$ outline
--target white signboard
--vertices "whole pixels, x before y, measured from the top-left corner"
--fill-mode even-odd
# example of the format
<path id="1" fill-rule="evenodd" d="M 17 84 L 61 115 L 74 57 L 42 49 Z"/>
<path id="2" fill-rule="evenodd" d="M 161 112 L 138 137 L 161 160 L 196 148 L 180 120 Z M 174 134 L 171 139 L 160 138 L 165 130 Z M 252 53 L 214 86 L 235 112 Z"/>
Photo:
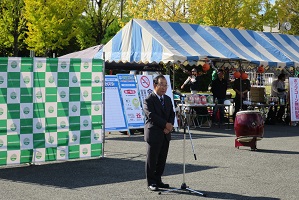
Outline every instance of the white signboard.
<path id="1" fill-rule="evenodd" d="M 141 102 L 142 102 L 141 104 L 142 108 L 143 106 L 144 101 L 148 95 L 152 93 L 154 89 L 153 86 L 153 79 L 152 75 L 137 75 L 137 80 L 138 86 Z"/>
<path id="2" fill-rule="evenodd" d="M 105 78 L 105 127 L 105 131 L 116 131 L 114 130 L 123 131 L 128 130 L 128 128 L 125 117 L 124 112 L 124 108 L 123 108 L 120 95 L 118 77 L 115 75 L 106 75 Z"/>
<path id="3" fill-rule="evenodd" d="M 291 121 L 299 121 L 299 78 L 290 77 L 289 79 L 289 83 L 290 101 L 290 107 Z"/>
<path id="4" fill-rule="evenodd" d="M 144 126 L 144 117 L 143 112 L 141 107 L 141 103 L 138 94 L 137 85 L 135 80 L 135 76 L 130 74 L 117 74 L 118 79 L 124 108 L 125 115 L 127 120 L 127 123 L 129 128 L 143 128 Z"/>

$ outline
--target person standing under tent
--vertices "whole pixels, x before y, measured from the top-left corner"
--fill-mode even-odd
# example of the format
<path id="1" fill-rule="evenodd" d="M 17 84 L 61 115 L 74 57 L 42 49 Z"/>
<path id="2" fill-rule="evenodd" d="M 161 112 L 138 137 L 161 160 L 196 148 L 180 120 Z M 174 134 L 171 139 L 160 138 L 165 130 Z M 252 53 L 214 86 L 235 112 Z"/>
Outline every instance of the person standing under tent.
<path id="1" fill-rule="evenodd" d="M 190 85 L 190 88 L 191 94 L 197 94 L 199 90 L 199 86 L 200 76 L 198 74 L 197 69 L 193 68 L 191 71 L 192 75 L 188 77 L 184 83 L 182 84 L 181 88 L 182 90 L 185 86 L 186 85 Z"/>
<path id="2" fill-rule="evenodd" d="M 211 91 L 213 95 L 214 102 L 216 102 L 216 98 L 218 104 L 224 104 L 224 102 L 226 98 L 227 82 L 224 78 L 224 71 L 221 69 L 219 69 L 217 73 L 218 77 L 214 80 L 212 82 L 211 87 Z M 213 117 L 213 121 L 217 126 L 217 113 L 219 109 L 220 114 L 219 123 L 221 123 L 221 125 L 224 121 L 224 107 L 222 106 L 217 106 L 216 104 L 213 110 L 213 114 L 212 119 Z"/>
<path id="3" fill-rule="evenodd" d="M 277 110 L 278 105 L 274 106 L 274 112 L 276 115 L 276 119 L 279 123 L 283 122 L 282 118 L 285 113 L 286 95 L 285 83 L 286 75 L 282 73 L 278 76 L 278 79 L 272 82 L 271 89 L 271 96 L 274 97 L 278 97 L 280 106 L 278 112 Z"/>
<path id="4" fill-rule="evenodd" d="M 233 115 L 233 120 L 235 120 L 236 114 L 242 107 L 242 110 L 247 110 L 247 105 L 245 105 L 244 106 L 243 101 L 247 99 L 248 94 L 246 94 L 250 91 L 251 87 L 250 81 L 247 78 L 246 73 L 242 73 L 241 77 L 236 79 L 235 80 L 233 84 L 233 89 L 236 93 L 236 95 L 234 101 L 235 105 L 235 109 Z M 243 75 L 244 74 L 246 75 Z"/>
<path id="5" fill-rule="evenodd" d="M 154 90 L 144 101 L 144 106 L 143 106 L 145 117 L 144 135 L 144 139 L 147 143 L 147 152 L 145 166 L 146 178 L 149 191 L 157 191 L 161 188 L 168 188 L 170 184 L 163 184 L 161 177 L 164 171 L 165 166 L 170 142 L 171 138 L 171 134 L 175 118 L 175 114 L 173 110 L 173 105 L 170 97 L 165 94 L 168 87 L 166 78 L 162 75 L 159 75 L 154 78 L 153 82 L 154 86 Z"/>

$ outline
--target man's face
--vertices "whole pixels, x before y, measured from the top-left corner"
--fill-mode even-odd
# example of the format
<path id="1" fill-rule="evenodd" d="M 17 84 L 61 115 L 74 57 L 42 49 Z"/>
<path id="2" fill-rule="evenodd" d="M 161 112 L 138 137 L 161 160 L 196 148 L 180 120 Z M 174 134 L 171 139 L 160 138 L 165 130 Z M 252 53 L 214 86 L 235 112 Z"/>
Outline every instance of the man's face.
<path id="1" fill-rule="evenodd" d="M 218 77 L 219 79 L 223 79 L 224 75 L 223 72 L 218 72 Z"/>
<path id="2" fill-rule="evenodd" d="M 160 78 L 158 80 L 158 84 L 154 84 L 154 88 L 157 94 L 160 96 L 164 95 L 166 92 L 168 87 L 166 79 Z"/>
<path id="3" fill-rule="evenodd" d="M 197 71 L 192 71 L 192 75 L 195 76 L 197 76 Z"/>

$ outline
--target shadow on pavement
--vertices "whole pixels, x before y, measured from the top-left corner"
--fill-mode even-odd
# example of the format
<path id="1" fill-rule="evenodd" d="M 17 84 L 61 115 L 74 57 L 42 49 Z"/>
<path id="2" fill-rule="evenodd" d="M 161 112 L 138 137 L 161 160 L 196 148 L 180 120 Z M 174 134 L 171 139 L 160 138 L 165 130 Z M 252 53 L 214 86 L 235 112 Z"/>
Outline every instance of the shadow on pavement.
<path id="1" fill-rule="evenodd" d="M 76 188 L 94 186 L 124 182 L 145 179 L 144 166 L 145 165 L 143 161 L 113 158 L 102 158 L 98 159 L 73 161 L 58 163 L 49 163 L 42 165 L 24 166 L 12 168 L 4 168 L 0 169 L 0 179 L 2 179 L 17 182 L 24 182 L 34 184 L 45 185 L 62 188 L 67 188 L 71 189 Z M 180 174 L 182 173 L 182 164 L 173 164 L 169 163 L 165 172 L 165 176 Z M 214 167 L 210 167 L 195 165 L 187 165 L 188 171 L 186 172 L 190 173 L 209 169 Z"/>

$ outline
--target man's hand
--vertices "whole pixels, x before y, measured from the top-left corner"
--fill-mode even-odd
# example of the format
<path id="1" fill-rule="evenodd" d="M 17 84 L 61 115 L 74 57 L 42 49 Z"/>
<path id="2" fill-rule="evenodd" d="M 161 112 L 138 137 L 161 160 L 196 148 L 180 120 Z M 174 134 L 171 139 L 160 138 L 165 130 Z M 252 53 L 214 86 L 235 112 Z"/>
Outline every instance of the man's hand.
<path id="1" fill-rule="evenodd" d="M 172 131 L 173 127 L 174 126 L 170 123 L 166 123 L 166 126 L 164 130 L 166 129 L 170 132 Z M 164 132 L 165 132 L 166 131 L 164 131 Z"/>

